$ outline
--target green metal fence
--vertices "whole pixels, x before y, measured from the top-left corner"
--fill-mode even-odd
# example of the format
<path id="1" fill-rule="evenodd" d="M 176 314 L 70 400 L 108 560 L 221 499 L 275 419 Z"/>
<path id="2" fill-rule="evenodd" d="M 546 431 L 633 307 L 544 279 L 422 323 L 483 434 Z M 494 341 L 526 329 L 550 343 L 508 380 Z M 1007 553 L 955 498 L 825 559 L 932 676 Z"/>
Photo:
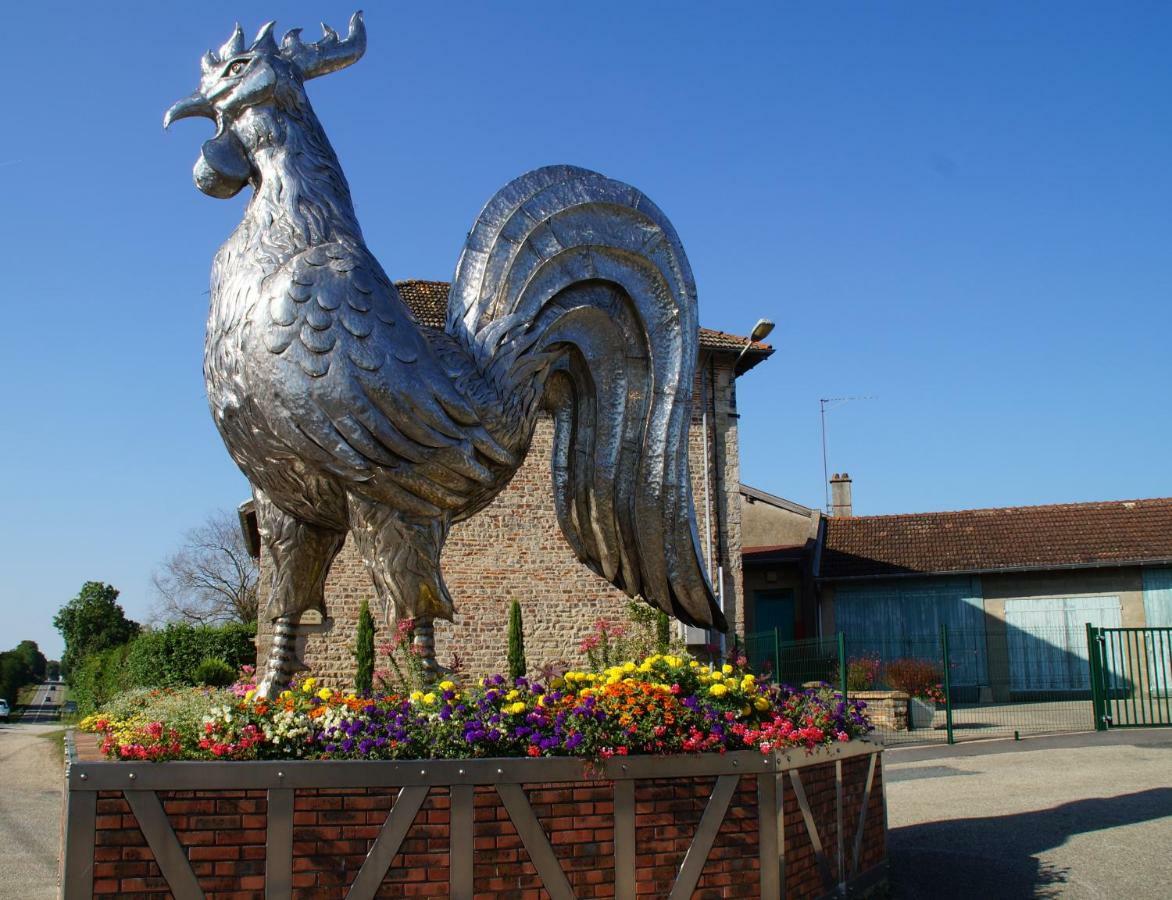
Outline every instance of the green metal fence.
<path id="1" fill-rule="evenodd" d="M 890 744 L 959 741 L 1081 731 L 1111 726 L 1172 724 L 1172 628 L 1125 629 L 1080 627 L 1029 622 L 1026 627 L 990 619 L 984 629 L 942 629 L 934 634 L 883 636 L 840 634 L 826 638 L 783 642 L 775 631 L 748 635 L 746 647 L 751 664 L 759 671 L 793 687 L 821 680 L 857 699 L 861 696 L 871 706 L 879 738 Z M 896 689 L 912 694 L 905 709 L 885 694 Z"/>
<path id="2" fill-rule="evenodd" d="M 1088 623 L 1087 631 L 1096 728 L 1172 726 L 1172 627 L 1137 628 L 1096 628 Z"/>

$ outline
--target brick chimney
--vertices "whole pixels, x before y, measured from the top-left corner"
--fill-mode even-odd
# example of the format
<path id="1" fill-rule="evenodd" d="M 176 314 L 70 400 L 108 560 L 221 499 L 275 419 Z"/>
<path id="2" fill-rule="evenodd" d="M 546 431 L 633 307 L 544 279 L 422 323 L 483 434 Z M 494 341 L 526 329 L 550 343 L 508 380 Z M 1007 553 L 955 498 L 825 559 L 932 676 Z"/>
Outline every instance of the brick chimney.
<path id="1" fill-rule="evenodd" d="M 836 517 L 849 517 L 853 515 L 852 500 L 852 480 L 848 473 L 836 473 L 830 478 L 831 494 L 831 505 L 829 515 Z"/>

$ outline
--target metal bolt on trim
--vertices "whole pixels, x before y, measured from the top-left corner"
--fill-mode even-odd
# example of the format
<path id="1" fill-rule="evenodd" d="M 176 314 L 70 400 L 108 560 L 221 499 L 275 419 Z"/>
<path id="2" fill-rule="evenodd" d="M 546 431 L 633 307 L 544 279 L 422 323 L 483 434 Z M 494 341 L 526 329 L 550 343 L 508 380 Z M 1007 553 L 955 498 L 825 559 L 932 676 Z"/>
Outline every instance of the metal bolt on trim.
<path id="1" fill-rule="evenodd" d="M 87 780 L 87 776 L 88 777 L 84 772 L 79 775 L 79 779 L 85 781 L 83 780 Z"/>
<path id="2" fill-rule="evenodd" d="M 133 781 L 136 777 L 136 773 L 132 772 L 128 774 L 128 778 Z"/>
<path id="3" fill-rule="evenodd" d="M 282 779 L 285 777 L 285 773 L 282 771 L 278 771 L 277 773 L 277 777 Z"/>

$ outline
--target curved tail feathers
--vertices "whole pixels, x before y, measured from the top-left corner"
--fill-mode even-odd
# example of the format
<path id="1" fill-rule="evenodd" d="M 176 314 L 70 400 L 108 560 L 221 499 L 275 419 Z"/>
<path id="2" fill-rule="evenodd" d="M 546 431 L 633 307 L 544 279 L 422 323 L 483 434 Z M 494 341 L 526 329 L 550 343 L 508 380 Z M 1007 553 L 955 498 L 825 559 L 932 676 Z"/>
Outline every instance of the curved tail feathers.
<path id="1" fill-rule="evenodd" d="M 555 166 L 536 170 L 513 181 L 490 199 L 470 232 L 449 293 L 447 330 L 462 341 L 505 402 L 510 419 L 531 425 L 541 405 L 552 412 L 554 421 L 553 482 L 558 520 L 567 539 L 584 564 L 633 597 L 638 596 L 689 624 L 725 630 L 727 626 L 702 563 L 688 467 L 688 436 L 698 336 L 696 291 L 691 271 L 676 233 L 662 212 L 636 189 L 582 168 Z"/>

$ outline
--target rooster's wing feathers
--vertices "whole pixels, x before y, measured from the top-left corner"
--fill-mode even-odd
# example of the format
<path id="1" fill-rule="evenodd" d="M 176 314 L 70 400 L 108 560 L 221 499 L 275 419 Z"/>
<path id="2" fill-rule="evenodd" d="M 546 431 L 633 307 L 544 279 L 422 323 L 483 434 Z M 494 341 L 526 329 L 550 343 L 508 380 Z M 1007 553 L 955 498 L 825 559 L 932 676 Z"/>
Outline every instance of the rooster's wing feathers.
<path id="1" fill-rule="evenodd" d="M 318 463 L 371 497 L 396 506 L 405 512 L 428 516 L 459 509 L 494 480 L 492 465 L 516 466 L 515 459 L 483 426 L 481 411 L 460 390 L 437 356 L 423 331 L 377 264 L 364 250 L 337 244 L 316 246 L 297 256 L 267 281 L 257 320 L 272 365 L 280 369 L 279 376 L 268 381 L 276 395 L 271 425 L 296 447 L 309 440 Z"/>

